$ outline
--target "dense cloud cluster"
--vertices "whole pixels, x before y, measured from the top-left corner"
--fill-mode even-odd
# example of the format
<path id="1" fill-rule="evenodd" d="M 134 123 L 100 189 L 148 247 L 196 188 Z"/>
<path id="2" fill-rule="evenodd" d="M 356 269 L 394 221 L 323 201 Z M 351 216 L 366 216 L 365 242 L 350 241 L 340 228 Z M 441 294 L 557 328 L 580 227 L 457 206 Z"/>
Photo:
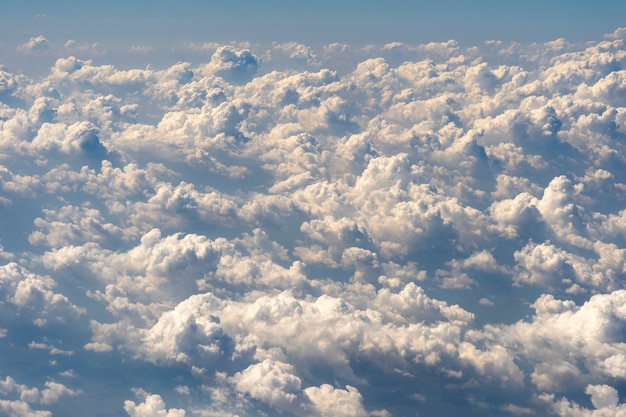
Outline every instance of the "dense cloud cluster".
<path id="1" fill-rule="evenodd" d="M 401 43 L 357 48 L 333 43 L 318 51 L 298 43 L 278 44 L 267 50 L 241 45 L 186 45 L 186 49 L 208 57 L 203 63 L 180 62 L 162 69 L 123 69 L 70 55 L 57 58 L 47 75 L 37 79 L 0 68 L 0 339 L 3 355 L 33 357 L 41 373 L 37 377 L 4 359 L 0 365 L 0 416 L 82 415 L 79 409 L 99 395 L 101 416 L 242 416 L 262 415 L 372 417 L 439 414 L 597 416 L 626 415 L 619 393 L 626 389 L 626 77 L 625 31 L 620 29 L 602 41 L 578 45 L 561 40 L 533 45 L 490 43 L 465 49 L 453 41 L 414 46 Z M 53 54 L 45 37 L 34 38 L 17 49 L 24 54 Z M 99 379 L 121 391 L 100 395 Z"/>

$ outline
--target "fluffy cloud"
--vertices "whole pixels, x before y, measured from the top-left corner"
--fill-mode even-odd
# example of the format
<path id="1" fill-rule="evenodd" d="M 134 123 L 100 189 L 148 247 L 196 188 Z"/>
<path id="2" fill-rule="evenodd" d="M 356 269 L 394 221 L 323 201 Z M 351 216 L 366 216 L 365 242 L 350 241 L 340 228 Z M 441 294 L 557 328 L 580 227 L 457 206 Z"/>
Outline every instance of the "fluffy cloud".
<path id="1" fill-rule="evenodd" d="M 284 370 L 285 364 L 281 367 L 281 364 L 270 360 L 265 360 L 264 362 L 252 365 L 233 377 L 233 382 L 238 390 L 247 394 L 254 398 L 269 404 L 277 409 L 288 410 L 296 410 L 304 405 L 301 392 L 301 382 L 299 378 L 289 372 L 289 366 Z"/>
<path id="2" fill-rule="evenodd" d="M 44 384 L 46 388 L 40 391 L 41 399 L 38 401 L 42 404 L 53 404 L 57 402 L 61 398 L 67 396 L 75 396 L 81 393 L 81 391 L 73 390 L 63 385 L 63 384 L 52 381 L 48 381 Z"/>
<path id="3" fill-rule="evenodd" d="M 130 400 L 126 400 L 124 403 L 124 409 L 130 417 L 183 417 L 187 414 L 184 410 L 175 408 L 167 409 L 165 403 L 160 395 L 154 394 L 142 393 L 145 398 L 143 403 L 138 404 Z"/>
<path id="4" fill-rule="evenodd" d="M 253 76 L 257 70 L 259 64 L 258 59 L 250 50 L 239 50 L 230 46 L 221 46 L 215 52 L 206 68 L 209 71 L 232 82 L 239 82 L 247 80 Z"/>
<path id="5" fill-rule="evenodd" d="M 306 394 L 315 408 L 317 412 L 316 414 L 322 417 L 331 416 L 354 417 L 363 417 L 368 415 L 364 408 L 362 403 L 363 399 L 358 390 L 351 386 L 347 386 L 345 390 L 333 388 L 331 385 L 325 384 L 319 387 L 310 387 L 304 390 Z"/>
<path id="6" fill-rule="evenodd" d="M 196 295 L 177 306 L 174 310 L 164 313 L 153 327 L 148 330 L 144 337 L 145 355 L 151 360 L 157 360 L 187 362 L 209 365 L 220 360 L 224 357 L 228 358 L 234 348 L 233 343 L 220 326 L 219 319 L 211 314 L 215 307 L 210 305 L 218 302 L 209 295 L 204 296 Z"/>
<path id="7" fill-rule="evenodd" d="M 21 401 L 0 400 L 0 410 L 7 415 L 13 417 L 51 417 L 52 413 L 49 411 L 35 410 L 31 409 L 28 403 Z"/>
<path id="8" fill-rule="evenodd" d="M 52 290 L 57 284 L 51 277 L 38 275 L 27 270 L 16 263 L 10 262 L 0 268 L 0 294 L 2 303 L 9 303 L 25 313 L 34 317 L 34 323 L 40 326 L 53 322 L 65 322 L 84 314 L 85 310 L 75 305 L 63 294 L 56 293 Z"/>
<path id="9" fill-rule="evenodd" d="M 532 306 L 536 311 L 531 321 L 521 321 L 508 326 L 486 328 L 484 332 L 472 333 L 471 339 L 485 337 L 493 342 L 497 341 L 510 350 L 505 350 L 500 353 L 510 352 L 534 365 L 534 370 L 530 375 L 532 383 L 541 391 L 565 391 L 582 386 L 588 383 L 597 383 L 606 378 L 623 378 L 625 369 L 624 364 L 625 355 L 622 351 L 623 337 L 621 329 L 625 319 L 621 305 L 621 299 L 626 295 L 622 289 L 608 294 L 595 295 L 580 307 L 570 300 L 558 300 L 554 296 L 546 294 L 537 299 Z M 568 352 L 568 356 L 563 356 L 561 352 Z"/>
<path id="10" fill-rule="evenodd" d="M 264 402 L 281 411 L 288 411 L 298 415 L 314 415 L 322 417 L 330 416 L 361 417 L 368 415 L 363 406 L 363 399 L 358 390 L 351 386 L 347 386 L 345 390 L 335 388 L 325 383 L 319 387 L 313 386 L 301 390 L 301 380 L 290 372 L 290 366 L 269 360 L 265 361 L 252 365 L 240 373 L 235 375 L 232 380 L 238 390 L 245 393 L 253 398 Z"/>
<path id="11" fill-rule="evenodd" d="M 40 35 L 29 40 L 29 41 L 18 47 L 18 51 L 25 53 L 40 53 L 45 52 L 49 50 L 49 43 L 48 39 Z"/>
<path id="12" fill-rule="evenodd" d="M 622 404 L 618 404 L 618 391 L 613 387 L 606 385 L 588 385 L 585 390 L 586 394 L 590 395 L 592 404 L 594 408 L 593 410 L 587 409 L 574 402 L 571 402 L 564 398 L 555 399 L 554 395 L 541 395 L 540 399 L 550 404 L 551 411 L 555 414 L 561 416 L 591 417 L 610 416 L 621 416 L 626 415 L 626 407 Z"/>
<path id="13" fill-rule="evenodd" d="M 8 416 L 25 417 L 48 417 L 52 416 L 52 412 L 45 410 L 32 410 L 31 405 L 35 404 L 47 406 L 55 404 L 62 398 L 73 397 L 81 394 L 81 390 L 73 390 L 60 383 L 53 381 L 46 381 L 44 390 L 17 383 L 12 377 L 8 376 L 4 380 L 0 380 L 0 396 L 5 397 L 16 394 L 19 399 L 8 399 L 0 398 L 0 412 Z"/>
<path id="14" fill-rule="evenodd" d="M 472 365 L 479 374 L 489 379 L 494 379 L 502 384 L 502 386 L 512 388 L 524 386 L 524 375 L 514 362 L 513 358 L 503 346 L 496 345 L 489 350 L 484 352 L 478 350 L 472 345 L 468 343 L 462 343 L 459 348 L 459 353 L 461 360 L 466 361 Z"/>
<path id="15" fill-rule="evenodd" d="M 625 147 L 626 124 L 623 29 L 600 41 L 577 46 L 562 39 L 539 45 L 504 44 L 496 41 L 466 48 L 454 41 L 416 45 L 396 43 L 359 48 L 335 43 L 319 49 L 296 43 L 273 44 L 269 50 L 250 44 L 190 44 L 175 51 L 190 60 L 160 67 L 120 68 L 99 62 L 108 56 L 93 45 L 65 44 L 65 56 L 57 57 L 45 38 L 37 37 L 19 48 L 23 57 L 57 59 L 39 80 L 0 69 L 0 258 L 0 306 L 6 357 L 25 355 L 50 375 L 71 378 L 73 368 L 86 381 L 79 391 L 47 377 L 39 389 L 16 383 L 11 377 L 0 382 L 0 414 L 48 416 L 63 405 L 85 402 L 97 387 L 88 381 L 105 361 L 118 370 L 113 397 L 129 416 L 225 416 L 281 413 L 287 415 L 393 416 L 407 413 L 489 415 L 618 415 L 626 366 L 623 331 L 626 266 Z M 139 403 L 124 399 L 129 387 L 146 386 L 164 396 L 137 389 Z M 157 56 L 158 49 L 133 48 L 133 54 Z M 30 335 L 22 337 L 23 319 L 36 324 Z M 130 368 L 134 379 L 118 378 Z M 72 360 L 91 364 L 84 371 Z M 587 393 L 592 409 L 580 402 Z"/>

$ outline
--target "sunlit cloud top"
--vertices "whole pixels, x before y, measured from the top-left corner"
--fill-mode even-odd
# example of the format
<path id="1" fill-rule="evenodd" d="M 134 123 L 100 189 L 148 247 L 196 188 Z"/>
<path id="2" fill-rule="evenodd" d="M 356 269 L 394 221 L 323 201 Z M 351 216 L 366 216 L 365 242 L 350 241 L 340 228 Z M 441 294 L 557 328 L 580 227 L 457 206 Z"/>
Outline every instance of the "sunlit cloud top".
<path id="1" fill-rule="evenodd" d="M 344 2 L 311 6 L 275 3 L 273 8 L 249 2 L 249 9 L 210 2 L 149 7 L 142 2 L 79 9 L 71 1 L 58 7 L 32 2 L 6 11 L 14 25 L 1 47 L 0 88 L 0 416 L 212 416 L 393 417 L 420 415 L 506 416 L 591 416 L 624 414 L 626 370 L 626 157 L 626 30 L 587 18 L 590 32 L 575 33 L 586 7 L 559 9 L 557 1 L 540 10 L 534 3 L 507 9 L 500 4 L 426 6 L 410 2 Z M 531 39 L 498 30 L 504 24 L 534 32 Z M 486 27 L 472 42 L 470 23 Z M 422 32 L 412 39 L 411 24 Z"/>

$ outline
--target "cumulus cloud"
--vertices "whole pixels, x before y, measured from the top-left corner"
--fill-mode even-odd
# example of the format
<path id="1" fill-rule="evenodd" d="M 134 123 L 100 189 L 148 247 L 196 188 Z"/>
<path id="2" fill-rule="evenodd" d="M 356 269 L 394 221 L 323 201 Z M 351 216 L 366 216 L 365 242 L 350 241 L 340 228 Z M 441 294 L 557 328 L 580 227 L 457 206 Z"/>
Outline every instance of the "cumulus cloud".
<path id="1" fill-rule="evenodd" d="M 52 381 L 47 381 L 45 384 L 45 389 L 41 390 L 40 394 L 41 396 L 40 400 L 39 400 L 41 404 L 53 404 L 57 402 L 61 398 L 67 396 L 75 396 L 80 394 L 82 392 L 79 390 L 73 390 L 63 385 L 63 384 Z"/>
<path id="2" fill-rule="evenodd" d="M 309 66 L 319 66 L 320 62 L 314 50 L 306 45 L 295 42 L 289 42 L 287 43 L 275 43 L 272 51 L 274 56 L 278 52 L 283 54 L 292 60 L 299 64 L 305 64 Z M 273 55 L 271 59 L 276 59 Z"/>
<path id="3" fill-rule="evenodd" d="M 266 360 L 262 362 L 252 365 L 232 378 L 233 382 L 238 390 L 247 394 L 253 398 L 264 402 L 281 411 L 288 411 L 298 415 L 314 415 L 322 417 L 329 416 L 359 417 L 368 415 L 363 406 L 363 399 L 358 390 L 351 386 L 347 386 L 345 390 L 335 388 L 325 383 L 319 387 L 314 386 L 301 389 L 301 379 L 291 373 L 291 368 L 288 364 Z"/>
<path id="4" fill-rule="evenodd" d="M 9 303 L 30 316 L 34 317 L 33 322 L 41 327 L 52 322 L 65 322 L 84 314 L 86 311 L 72 303 L 67 296 L 53 291 L 57 284 L 51 277 L 38 275 L 27 270 L 13 261 L 0 268 L 0 294 L 3 303 Z"/>
<path id="5" fill-rule="evenodd" d="M 362 404 L 363 399 L 358 390 L 351 386 L 347 386 L 346 389 L 336 389 L 326 383 L 319 387 L 309 387 L 304 391 L 316 409 L 318 416 L 330 416 L 361 417 L 368 415 Z"/>
<path id="6" fill-rule="evenodd" d="M 53 381 L 46 381 L 43 389 L 40 389 L 17 383 L 12 377 L 8 376 L 3 380 L 0 380 L 0 396 L 5 397 L 15 393 L 19 399 L 6 399 L 0 398 L 0 411 L 8 416 L 31 417 L 29 416 L 44 417 L 48 417 L 52 416 L 52 412 L 45 410 L 33 410 L 30 405 L 42 406 L 40 405 L 49 406 L 55 404 L 62 398 L 73 397 L 81 394 L 81 390 L 77 390 L 71 389 L 60 383 Z"/>
<path id="7" fill-rule="evenodd" d="M 0 408 L 6 415 L 18 417 L 51 417 L 52 415 L 51 411 L 35 410 L 31 409 L 30 405 L 23 401 L 15 400 L 17 401 L 4 400 L 0 400 Z"/>
<path id="8" fill-rule="evenodd" d="M 251 51 L 246 49 L 240 50 L 230 46 L 220 46 L 213 55 L 210 62 L 207 66 L 206 70 L 210 71 L 219 76 L 233 82 L 241 82 L 250 79 L 255 73 L 259 65 L 259 59 Z"/>
<path id="9" fill-rule="evenodd" d="M 0 308 L 5 354 L 47 364 L 40 381 L 21 386 L 10 377 L 0 382 L 0 414 L 48 416 L 66 404 L 84 404 L 98 388 L 92 379 L 102 365 L 117 370 L 112 396 L 129 416 L 227 416 L 277 413 L 301 416 L 392 416 L 409 414 L 528 415 L 620 415 L 626 369 L 624 294 L 626 271 L 625 149 L 626 119 L 623 28 L 599 41 L 580 45 L 561 40 L 530 45 L 493 41 L 467 48 L 454 41 L 416 45 L 396 43 L 358 47 L 335 43 L 318 49 L 294 42 L 273 44 L 269 49 L 249 44 L 189 44 L 174 51 L 189 62 L 126 69 L 103 63 L 107 56 L 99 45 L 68 41 L 60 57 L 41 36 L 18 48 L 24 57 L 39 54 L 55 60 L 39 80 L 0 67 Z M 57 383 L 52 376 L 86 378 L 80 389 Z M 161 395 L 135 389 L 138 399 L 119 403 L 132 387 L 148 386 Z M 136 46 L 131 52 L 146 59 L 160 51 Z M 0 363 L 18 374 L 18 365 Z"/>
<path id="10" fill-rule="evenodd" d="M 536 312 L 531 321 L 521 321 L 508 326 L 486 328 L 484 332 L 477 332 L 472 335 L 472 339 L 485 337 L 493 342 L 499 342 L 510 349 L 501 353 L 510 352 L 533 363 L 534 369 L 530 375 L 531 381 L 540 391 L 562 392 L 590 384 L 596 384 L 607 378 L 621 378 L 624 373 L 624 355 L 621 351 L 623 316 L 620 299 L 624 296 L 624 290 L 620 290 L 605 294 L 595 295 L 580 307 L 570 300 L 560 300 L 549 294 L 545 294 L 538 298 L 532 306 Z M 561 355 L 567 350 L 568 356 Z"/>
<path id="11" fill-rule="evenodd" d="M 570 416 L 591 417 L 608 415 L 619 416 L 625 415 L 626 411 L 624 404 L 618 404 L 618 391 L 614 388 L 608 385 L 588 385 L 584 392 L 589 395 L 594 409 L 587 409 L 574 402 L 571 402 L 564 398 L 556 399 L 554 395 L 543 395 L 539 398 L 548 403 L 553 413 L 560 416 Z"/>
<path id="12" fill-rule="evenodd" d="M 143 392 L 139 393 L 145 398 L 143 402 L 138 404 L 130 400 L 126 400 L 124 403 L 124 409 L 130 417 L 184 417 L 186 414 L 185 410 L 176 408 L 166 409 L 166 405 L 161 396 L 157 394 L 150 394 Z"/>
<path id="13" fill-rule="evenodd" d="M 157 360 L 187 362 L 209 365 L 213 361 L 218 361 L 224 358 L 228 358 L 234 348 L 232 340 L 225 334 L 219 323 L 219 318 L 210 314 L 213 309 L 207 305 L 218 301 L 211 297 L 198 295 L 190 298 L 176 307 L 173 311 L 164 313 L 153 327 L 149 329 L 144 338 L 145 354 L 150 360 Z"/>
<path id="14" fill-rule="evenodd" d="M 45 52 L 49 50 L 49 43 L 48 39 L 40 35 L 29 39 L 29 41 L 19 46 L 18 49 L 20 52 L 33 54 Z"/>
<path id="15" fill-rule="evenodd" d="M 288 365 L 279 363 L 269 360 L 265 360 L 264 362 L 252 365 L 233 377 L 233 382 L 238 390 L 281 410 L 297 410 L 302 405 L 301 382 L 299 378 L 291 373 Z"/>

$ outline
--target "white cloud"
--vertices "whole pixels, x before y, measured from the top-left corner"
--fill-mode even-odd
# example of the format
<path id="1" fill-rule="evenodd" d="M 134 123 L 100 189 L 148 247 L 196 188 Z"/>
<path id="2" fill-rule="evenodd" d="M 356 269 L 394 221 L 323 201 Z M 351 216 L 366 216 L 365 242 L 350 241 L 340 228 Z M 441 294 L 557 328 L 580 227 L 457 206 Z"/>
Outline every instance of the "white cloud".
<path id="1" fill-rule="evenodd" d="M 531 409 L 527 407 L 523 407 L 513 404 L 507 404 L 501 408 L 503 410 L 514 415 L 532 415 L 536 413 Z"/>
<path id="2" fill-rule="evenodd" d="M 278 44 L 274 44 L 273 51 L 281 52 L 299 64 L 305 64 L 311 66 L 317 66 L 321 64 L 315 52 L 309 46 L 295 42 L 287 42 L 289 43 Z"/>
<path id="3" fill-rule="evenodd" d="M 351 386 L 346 386 L 346 389 L 337 389 L 328 384 L 324 384 L 319 387 L 309 387 L 304 390 L 316 410 L 316 414 L 322 417 L 332 416 L 351 417 L 363 417 L 368 415 L 362 404 L 363 398 L 357 389 Z"/>
<path id="4" fill-rule="evenodd" d="M 469 343 L 465 342 L 459 346 L 459 354 L 462 361 L 466 361 L 472 365 L 480 375 L 484 376 L 489 380 L 495 381 L 506 388 L 518 388 L 523 386 L 524 382 L 524 375 L 514 362 L 513 358 L 502 345 L 496 345 L 485 351 L 481 351 Z"/>
<path id="5" fill-rule="evenodd" d="M 35 343 L 34 341 L 29 343 L 28 347 L 31 349 L 42 349 L 49 350 L 50 354 L 53 355 L 73 356 L 73 351 L 63 350 L 58 348 L 53 345 L 49 345 L 44 343 L 36 342 Z"/>
<path id="6" fill-rule="evenodd" d="M 219 46 L 211 58 L 211 60 L 204 70 L 224 78 L 229 81 L 236 82 L 246 81 L 256 73 L 259 65 L 259 59 L 249 49 L 237 49 L 231 46 Z"/>
<path id="7" fill-rule="evenodd" d="M 581 407 L 579 404 L 567 400 L 566 398 L 556 399 L 554 395 L 543 394 L 539 398 L 549 404 L 552 412 L 557 415 L 562 416 L 590 417 L 613 416 L 620 417 L 626 415 L 626 407 L 623 403 L 618 405 L 618 392 L 614 387 L 604 385 L 588 385 L 585 390 L 586 394 L 590 395 L 594 409 L 592 410 Z"/>
<path id="8" fill-rule="evenodd" d="M 472 334 L 471 339 L 485 337 L 510 349 L 519 357 L 534 363 L 534 371 L 530 374 L 531 382 L 542 392 L 558 392 L 573 388 L 577 388 L 588 383 L 596 383 L 606 378 L 622 378 L 626 369 L 625 362 L 626 357 L 621 350 L 622 338 L 620 331 L 624 318 L 620 300 L 626 295 L 622 289 L 611 293 L 592 296 L 585 304 L 578 306 L 571 300 L 559 300 L 550 294 L 546 294 L 537 299 L 532 306 L 536 312 L 531 321 L 520 321 L 511 325 L 494 328 L 486 328 L 484 333 L 479 332 Z"/>
<path id="9" fill-rule="evenodd" d="M 266 360 L 260 363 L 252 365 L 240 373 L 233 376 L 232 380 L 238 390 L 247 394 L 254 398 L 262 401 L 280 410 L 297 410 L 303 402 L 301 391 L 301 382 L 299 378 L 291 373 L 288 365 L 278 363 L 270 360 Z"/>
<path id="10" fill-rule="evenodd" d="M 591 401 L 593 405 L 596 409 L 607 408 L 612 408 L 617 407 L 618 402 L 619 398 L 618 395 L 618 391 L 614 388 L 607 385 L 588 385 L 585 392 L 591 396 Z"/>
<path id="11" fill-rule="evenodd" d="M 82 392 L 79 390 L 73 390 L 63 385 L 63 384 L 52 381 L 46 381 L 45 386 L 46 388 L 40 391 L 40 397 L 39 402 L 42 404 L 53 404 L 59 401 L 60 398 L 68 396 L 75 396 L 80 394 Z"/>
<path id="12" fill-rule="evenodd" d="M 161 396 L 157 394 L 149 394 L 144 392 L 142 396 L 145 397 L 143 402 L 138 404 L 130 400 L 126 400 L 124 403 L 124 409 L 130 417 L 184 417 L 186 414 L 185 410 L 173 408 L 165 409 L 166 405 Z"/>
<path id="13" fill-rule="evenodd" d="M 247 394 L 253 398 L 264 402 L 281 411 L 288 411 L 298 415 L 314 415 L 322 417 L 331 416 L 360 417 L 368 415 L 363 406 L 363 399 L 358 390 L 351 386 L 347 386 L 345 390 L 335 388 L 327 384 L 323 384 L 319 387 L 313 386 L 301 389 L 301 379 L 291 373 L 292 369 L 289 365 L 267 359 L 260 363 L 254 364 L 232 377 L 232 381 L 238 390 Z"/>
<path id="14" fill-rule="evenodd" d="M 29 53 L 33 54 L 40 53 L 46 53 L 49 49 L 49 43 L 48 39 L 40 35 L 29 39 L 29 41 L 23 44 L 18 47 L 18 51 L 25 53 Z"/>
<path id="15" fill-rule="evenodd" d="M 0 380 L 0 392 L 4 395 L 14 392 L 18 393 L 21 400 L 29 403 L 36 402 L 39 397 L 39 390 L 34 387 L 29 387 L 23 384 L 18 384 L 12 377 L 8 376 L 3 380 L 5 381 Z"/>
<path id="16" fill-rule="evenodd" d="M 51 417 L 52 415 L 51 411 L 35 410 L 31 409 L 29 404 L 25 402 L 16 400 L 17 401 L 6 400 L 0 399 L 0 411 L 9 416 L 14 417 Z"/>
<path id="17" fill-rule="evenodd" d="M 74 305 L 64 294 L 56 293 L 52 290 L 57 284 L 51 277 L 38 275 L 27 270 L 13 261 L 0 268 L 0 291 L 1 301 L 10 303 L 25 313 L 34 317 L 33 322 L 39 326 L 44 326 L 51 323 L 58 322 L 62 323 L 86 313 L 84 309 Z"/>
<path id="18" fill-rule="evenodd" d="M 143 371 L 112 384 L 115 399 L 131 384 L 142 385 L 147 375 L 168 374 L 158 382 L 174 399 L 138 390 L 139 400 L 115 405 L 132 416 L 228 416 L 278 412 L 286 415 L 347 416 L 457 413 L 473 407 L 482 415 L 620 415 L 619 396 L 626 374 L 622 283 L 626 275 L 625 147 L 626 123 L 623 30 L 619 29 L 602 41 L 578 45 L 563 39 L 533 46 L 495 41 L 469 48 L 454 41 L 417 45 L 398 43 L 357 47 L 335 43 L 319 49 L 294 42 L 273 44 L 269 49 L 250 44 L 191 44 L 173 49 L 178 63 L 124 68 L 103 63 L 113 56 L 101 45 L 68 40 L 62 56 L 41 36 L 20 47 L 21 59 L 50 59 L 49 73 L 35 79 L 0 68 L 0 261 L 0 312 L 5 319 L 0 334 L 8 352 L 47 364 L 38 388 L 0 380 L 0 414 L 49 416 L 49 412 L 32 410 L 36 405 L 73 408 L 93 397 L 96 369 L 108 360 L 123 375 L 129 368 Z M 157 59 L 163 48 L 131 47 L 135 60 Z M 80 390 L 57 383 L 51 377 L 80 375 Z M 590 394 L 592 411 L 567 398 Z"/>
<path id="19" fill-rule="evenodd" d="M 202 364 L 206 366 L 213 362 L 227 359 L 233 348 L 232 342 L 224 332 L 219 323 L 219 318 L 211 314 L 217 307 L 211 304 L 219 303 L 217 299 L 208 294 L 204 296 L 196 295 L 178 305 L 174 310 L 164 313 L 153 327 L 146 332 L 143 341 L 143 346 L 144 355 L 150 360 L 174 361 L 186 363 Z"/>
<path id="20" fill-rule="evenodd" d="M 9 400 L 0 398 L 0 413 L 8 416 L 31 417 L 48 417 L 52 415 L 49 411 L 37 410 L 30 409 L 32 404 L 37 403 L 44 405 L 49 405 L 57 403 L 61 398 L 77 396 L 82 393 L 81 390 L 73 390 L 60 383 L 53 381 L 46 381 L 44 384 L 45 388 L 41 389 L 36 388 L 17 383 L 12 377 L 7 376 L 4 381 L 0 380 L 0 396 L 9 396 L 14 392 L 19 395 L 19 400 Z"/>

